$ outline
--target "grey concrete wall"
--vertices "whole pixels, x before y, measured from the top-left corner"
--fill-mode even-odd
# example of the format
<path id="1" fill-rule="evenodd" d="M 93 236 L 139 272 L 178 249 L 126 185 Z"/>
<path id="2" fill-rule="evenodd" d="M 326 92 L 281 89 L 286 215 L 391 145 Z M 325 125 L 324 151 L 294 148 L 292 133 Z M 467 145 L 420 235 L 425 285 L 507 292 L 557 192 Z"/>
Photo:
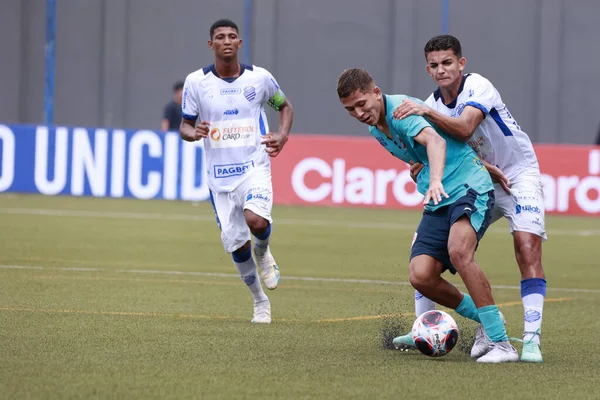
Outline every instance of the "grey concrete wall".
<path id="1" fill-rule="evenodd" d="M 208 29 L 214 20 L 225 17 L 235 20 L 244 33 L 244 0 L 58 0 L 57 12 L 54 120 L 56 124 L 158 129 L 163 105 L 171 98 L 171 84 L 194 70 L 211 63 L 213 58 L 207 47 Z M 336 77 L 347 67 L 364 67 L 372 73 L 383 90 L 389 93 L 406 93 L 425 99 L 435 88 L 424 69 L 423 46 L 430 37 L 440 33 L 442 22 L 441 0 L 376 0 L 366 3 L 362 0 L 253 0 L 250 37 L 243 37 L 250 50 L 250 61 L 271 70 L 296 108 L 296 115 L 293 132 L 364 135 L 364 127 L 348 117 L 338 101 L 335 91 Z M 600 62 L 597 41 L 600 22 L 600 2 L 596 0 L 504 0 L 500 2 L 483 2 L 479 0 L 450 0 L 449 29 L 462 41 L 468 72 L 477 72 L 489 78 L 499 90 L 505 102 L 524 130 L 537 142 L 593 143 L 600 122 L 600 98 L 596 95 Z M 2 0 L 0 8 L 0 122 L 42 123 L 43 116 L 45 0 Z M 269 112 L 272 126 L 277 127 L 276 114 Z"/>

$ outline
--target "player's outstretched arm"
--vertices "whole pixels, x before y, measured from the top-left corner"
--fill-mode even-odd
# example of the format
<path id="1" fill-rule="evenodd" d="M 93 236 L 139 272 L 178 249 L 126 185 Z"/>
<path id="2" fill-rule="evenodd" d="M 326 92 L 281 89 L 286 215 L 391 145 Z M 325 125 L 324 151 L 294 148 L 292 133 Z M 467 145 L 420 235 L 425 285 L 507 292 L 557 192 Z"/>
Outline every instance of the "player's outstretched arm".
<path id="1" fill-rule="evenodd" d="M 428 204 L 432 199 L 435 205 L 439 204 L 442 200 L 442 196 L 446 198 L 449 197 L 444 190 L 442 180 L 446 159 L 446 142 L 432 127 L 424 127 L 414 138 L 414 140 L 426 147 L 430 170 L 430 184 L 425 196 L 423 204 Z"/>
<path id="2" fill-rule="evenodd" d="M 450 135 L 454 138 L 461 141 L 466 142 L 470 139 L 476 129 L 483 120 L 485 116 L 482 111 L 475 107 L 471 106 L 466 106 L 459 117 L 452 117 L 444 115 L 423 104 L 420 104 L 406 98 L 394 111 L 393 116 L 397 119 L 403 119 L 411 115 L 420 115 L 425 117 L 440 129 Z"/>
<path id="3" fill-rule="evenodd" d="M 262 144 L 265 144 L 267 153 L 272 157 L 276 157 L 280 153 L 288 139 L 293 121 L 293 114 L 294 116 L 293 108 L 290 102 L 286 99 L 283 104 L 279 108 L 279 132 L 272 132 L 266 135 L 262 140 Z"/>

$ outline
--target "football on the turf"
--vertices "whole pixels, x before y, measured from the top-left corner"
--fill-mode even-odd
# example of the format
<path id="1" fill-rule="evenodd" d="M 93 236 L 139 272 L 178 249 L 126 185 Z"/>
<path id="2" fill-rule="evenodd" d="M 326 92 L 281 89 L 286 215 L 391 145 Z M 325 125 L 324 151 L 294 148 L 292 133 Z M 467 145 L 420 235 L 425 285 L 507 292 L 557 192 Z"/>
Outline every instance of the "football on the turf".
<path id="1" fill-rule="evenodd" d="M 446 312 L 437 310 L 433 310 L 424 313 L 417 318 L 413 325 L 412 334 L 417 349 L 422 353 L 431 357 L 440 357 L 449 353 L 454 347 L 458 340 L 459 332 L 458 327 L 454 319 Z"/>

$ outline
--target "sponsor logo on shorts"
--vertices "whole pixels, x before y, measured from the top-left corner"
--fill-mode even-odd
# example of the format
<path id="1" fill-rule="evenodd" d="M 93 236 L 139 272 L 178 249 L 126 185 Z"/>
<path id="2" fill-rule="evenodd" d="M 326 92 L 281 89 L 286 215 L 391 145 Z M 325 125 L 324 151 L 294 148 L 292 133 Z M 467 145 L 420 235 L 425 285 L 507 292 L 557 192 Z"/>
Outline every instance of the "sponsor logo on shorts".
<path id="1" fill-rule="evenodd" d="M 270 197 L 266 195 L 259 193 L 251 193 L 247 195 L 246 200 L 247 201 L 249 201 L 253 199 L 258 200 L 264 201 L 266 202 L 270 201 Z"/>
<path id="2" fill-rule="evenodd" d="M 542 226 L 542 221 L 541 223 L 540 218 L 535 218 L 535 220 L 532 220 L 531 223 L 539 226 Z"/>
<path id="3" fill-rule="evenodd" d="M 236 108 L 228 110 L 227 110 L 222 114 L 225 115 L 235 115 L 239 114 L 239 110 Z"/>
<path id="4" fill-rule="evenodd" d="M 414 244 L 417 238 L 418 234 L 416 231 L 413 236 L 411 244 L 411 249 Z"/>
<path id="5" fill-rule="evenodd" d="M 215 178 L 225 178 L 242 175 L 244 174 L 254 167 L 254 161 L 250 161 L 245 163 L 240 164 L 218 165 L 214 165 L 214 174 Z"/>
<path id="6" fill-rule="evenodd" d="M 222 89 L 221 88 L 220 93 L 222 96 L 239 94 L 243 92 L 242 91 L 240 88 L 225 88 L 227 89 Z"/>
<path id="7" fill-rule="evenodd" d="M 517 204 L 516 207 L 516 214 L 520 214 L 522 212 L 526 212 L 540 214 L 541 211 L 540 211 L 539 207 L 530 205 L 523 205 Z"/>

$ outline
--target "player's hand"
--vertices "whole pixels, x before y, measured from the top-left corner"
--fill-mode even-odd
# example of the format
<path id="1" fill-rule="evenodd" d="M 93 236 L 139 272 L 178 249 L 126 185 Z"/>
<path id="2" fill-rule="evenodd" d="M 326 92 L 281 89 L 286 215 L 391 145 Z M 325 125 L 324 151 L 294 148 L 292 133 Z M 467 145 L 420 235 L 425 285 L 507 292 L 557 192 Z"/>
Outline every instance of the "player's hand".
<path id="1" fill-rule="evenodd" d="M 411 160 L 410 161 L 410 176 L 412 180 L 416 183 L 417 183 L 417 177 L 420 172 L 424 167 L 424 166 L 421 162 L 416 162 L 416 163 Z"/>
<path id="2" fill-rule="evenodd" d="M 434 205 L 438 205 L 442 200 L 442 196 L 449 199 L 449 197 L 444 190 L 443 186 L 441 181 L 431 181 L 429 188 L 426 193 L 423 203 L 424 205 L 428 204 L 430 200 L 433 200 Z"/>
<path id="3" fill-rule="evenodd" d="M 510 181 L 503 173 L 499 168 L 482 160 L 482 162 L 489 173 L 494 183 L 498 183 L 509 196 L 511 193 L 510 189 L 511 185 Z"/>
<path id="4" fill-rule="evenodd" d="M 426 105 L 417 103 L 414 101 L 409 99 L 405 99 L 393 112 L 393 117 L 396 119 L 403 119 L 411 115 L 415 115 L 422 116 L 427 112 L 428 108 Z"/>
<path id="5" fill-rule="evenodd" d="M 280 153 L 288 139 L 288 135 L 277 132 L 271 132 L 264 136 L 260 144 L 264 144 L 266 147 L 266 151 L 270 157 L 276 157 Z"/>
<path id="6" fill-rule="evenodd" d="M 201 139 L 205 138 L 208 136 L 211 123 L 207 121 L 203 121 L 195 127 L 194 138 L 197 141 Z"/>

